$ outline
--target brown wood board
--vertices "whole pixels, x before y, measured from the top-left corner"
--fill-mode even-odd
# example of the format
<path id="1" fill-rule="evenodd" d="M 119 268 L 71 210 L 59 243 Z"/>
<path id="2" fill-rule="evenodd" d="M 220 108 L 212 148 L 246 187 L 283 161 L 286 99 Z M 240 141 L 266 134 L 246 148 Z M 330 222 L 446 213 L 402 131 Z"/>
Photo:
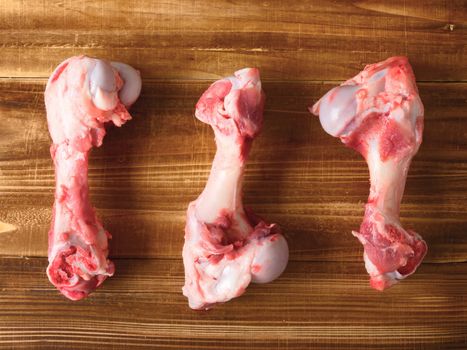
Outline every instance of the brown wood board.
<path id="1" fill-rule="evenodd" d="M 85 301 L 73 302 L 61 297 L 43 274 L 47 263 L 45 258 L 6 258 L 0 261 L 0 315 L 2 322 L 0 329 L 0 348 L 9 348 L 14 344 L 16 348 L 71 349 L 88 349 L 105 348 L 120 349 L 159 348 L 182 349 L 333 349 L 341 347 L 347 349 L 465 349 L 465 335 L 467 331 L 467 300 L 464 295 L 467 285 L 467 264 L 423 264 L 414 276 L 398 286 L 383 293 L 370 289 L 366 280 L 361 278 L 365 270 L 361 263 L 291 262 L 282 277 L 269 285 L 251 285 L 243 296 L 207 312 L 190 310 L 180 292 L 183 284 L 183 268 L 181 260 L 145 259 L 116 259 L 118 275 L 106 281 L 102 287 Z"/>
<path id="2" fill-rule="evenodd" d="M 465 0 L 443 0 L 226 1 L 123 1 L 47 1 L 0 0 L 0 222 L 0 255 L 0 348 L 89 349 L 101 348 L 254 349 L 467 349 L 467 166 L 467 5 Z M 245 66 L 259 67 L 267 97 L 264 130 L 254 143 L 245 178 L 245 205 L 281 227 L 289 241 L 291 261 L 283 277 L 269 285 L 251 285 L 244 296 L 207 312 L 191 312 L 180 290 L 183 283 L 181 252 L 186 207 L 203 189 L 215 150 L 212 131 L 193 117 L 195 103 L 211 82 Z M 68 56 L 82 54 L 123 61 L 142 71 L 144 92 L 132 109 L 133 119 L 121 128 L 109 127 L 102 148 L 92 150 L 89 173 L 92 201 L 106 228 L 112 233 L 111 252 L 118 272 L 87 300 L 74 303 L 61 297 L 45 277 L 47 241 L 54 187 L 54 177 L 43 97 L 46 80 L 56 65 Z M 359 227 L 369 188 L 367 167 L 361 156 L 325 133 L 307 110 L 325 91 L 359 72 L 366 65 L 394 55 L 407 55 L 414 69 L 426 111 L 424 141 L 411 166 L 401 211 L 403 225 L 420 233 L 429 245 L 428 255 L 416 274 L 382 294 L 369 289 L 362 259 L 362 247 L 350 232 Z"/>

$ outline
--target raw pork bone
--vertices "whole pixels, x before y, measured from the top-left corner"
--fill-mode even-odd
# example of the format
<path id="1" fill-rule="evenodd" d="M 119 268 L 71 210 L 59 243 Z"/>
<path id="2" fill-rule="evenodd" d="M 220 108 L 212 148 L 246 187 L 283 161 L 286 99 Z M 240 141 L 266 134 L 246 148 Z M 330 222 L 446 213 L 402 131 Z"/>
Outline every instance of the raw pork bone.
<path id="1" fill-rule="evenodd" d="M 422 141 L 424 109 L 419 95 L 412 69 L 406 57 L 392 57 L 383 62 L 366 66 L 364 70 L 338 87 L 332 89 L 311 108 L 312 113 L 319 116 L 322 126 L 327 133 L 341 139 L 343 143 L 361 153 L 365 158 L 369 166 L 371 185 L 369 198 L 365 208 L 365 215 L 359 232 L 352 232 L 363 245 L 365 265 L 370 277 L 370 285 L 377 290 L 383 290 L 413 273 L 421 262 L 427 251 L 427 244 L 415 231 L 403 229 L 399 220 L 400 204 L 403 195 L 407 174 L 412 157 L 416 154 Z"/>
<path id="2" fill-rule="evenodd" d="M 261 129 L 263 120 L 264 95 L 262 91 L 258 70 L 247 68 L 236 72 L 234 76 L 220 80 L 212 84 L 202 96 L 196 106 L 196 118 L 211 125 L 214 131 L 217 149 L 208 181 L 201 195 L 188 206 L 183 257 L 185 269 L 185 284 L 182 291 L 187 298 L 192 309 L 207 309 L 220 302 L 225 302 L 242 294 L 251 281 L 258 283 L 267 283 L 278 277 L 285 269 L 288 259 L 288 244 L 275 224 L 268 224 L 251 212 L 244 210 L 242 202 L 242 181 L 246 160 L 253 140 Z"/>
<path id="3" fill-rule="evenodd" d="M 87 175 L 88 169 L 88 155 L 91 148 L 101 146 L 105 134 L 104 123 L 111 121 L 118 127 L 132 118 L 126 109 L 138 98 L 141 87 L 139 72 L 125 64 L 80 56 L 68 59 L 59 65 L 48 80 L 45 95 L 45 100 L 49 130 L 53 141 L 51 152 L 55 167 L 56 188 L 52 222 L 49 234 L 49 264 L 47 272 L 50 281 L 69 299 L 78 300 L 85 297 L 103 282 L 106 278 L 114 274 L 114 264 L 108 260 L 108 240 L 111 236 L 103 227 L 97 218 L 89 200 Z"/>

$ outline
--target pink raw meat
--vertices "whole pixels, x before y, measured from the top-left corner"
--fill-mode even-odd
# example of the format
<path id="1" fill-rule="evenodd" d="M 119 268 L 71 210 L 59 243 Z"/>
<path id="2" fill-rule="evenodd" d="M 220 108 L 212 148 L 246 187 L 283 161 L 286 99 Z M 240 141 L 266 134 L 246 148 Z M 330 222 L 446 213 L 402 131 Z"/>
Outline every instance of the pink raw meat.
<path id="1" fill-rule="evenodd" d="M 403 229 L 399 220 L 400 204 L 403 195 L 407 174 L 412 157 L 416 154 L 422 141 L 424 109 L 419 95 L 412 69 L 406 57 L 392 57 L 383 62 L 366 66 L 364 70 L 352 79 L 331 90 L 312 107 L 311 112 L 319 117 L 323 129 L 332 136 L 339 137 L 344 144 L 360 152 L 365 158 L 369 166 L 371 186 L 369 198 L 365 208 L 365 215 L 359 232 L 352 232 L 363 245 L 365 265 L 370 277 L 370 285 L 377 290 L 383 290 L 413 273 L 419 265 L 427 252 L 427 244 L 415 231 Z"/>
<path id="2" fill-rule="evenodd" d="M 101 146 L 105 134 L 104 123 L 111 121 L 118 127 L 132 118 L 126 109 L 138 98 L 141 87 L 141 80 L 138 72 L 126 64 L 115 62 L 109 62 L 84 56 L 70 58 L 60 64 L 49 78 L 45 93 L 45 100 L 49 130 L 53 141 L 51 152 L 55 167 L 56 188 L 52 222 L 49 234 L 49 264 L 47 272 L 50 281 L 69 299 L 78 300 L 85 297 L 103 282 L 106 278 L 114 274 L 114 264 L 108 260 L 108 240 L 111 236 L 98 220 L 89 200 L 87 175 L 88 169 L 88 155 L 91 148 Z"/>
<path id="3" fill-rule="evenodd" d="M 258 70 L 247 68 L 236 72 L 234 76 L 220 80 L 212 84 L 202 96 L 196 106 L 196 118 L 211 125 L 214 131 L 217 149 L 208 181 L 205 188 L 197 200 L 193 201 L 188 207 L 183 258 L 185 269 L 185 285 L 182 291 L 189 301 L 189 306 L 194 309 L 207 309 L 220 302 L 225 302 L 242 294 L 250 282 L 267 283 L 278 277 L 285 269 L 288 259 L 288 245 L 276 224 L 267 223 L 252 213 L 244 210 L 242 202 L 242 180 L 246 161 L 253 140 L 262 128 L 264 99 Z"/>

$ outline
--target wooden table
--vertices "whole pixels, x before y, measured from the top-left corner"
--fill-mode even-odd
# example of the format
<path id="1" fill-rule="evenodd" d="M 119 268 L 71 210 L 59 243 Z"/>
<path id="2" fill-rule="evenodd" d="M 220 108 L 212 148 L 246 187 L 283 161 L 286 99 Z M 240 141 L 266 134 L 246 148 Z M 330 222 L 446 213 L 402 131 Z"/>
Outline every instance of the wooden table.
<path id="1" fill-rule="evenodd" d="M 16 226 L 14 232 L 0 235 L 0 347 L 24 349 L 144 349 L 149 348 L 198 349 L 467 349 L 467 4 L 465 0 L 401 0 L 203 1 L 199 0 L 131 1 L 51 1 L 1 0 L 0 5 L 0 220 Z M 205 88 L 213 81 L 245 66 L 259 66 L 267 97 L 264 131 L 254 145 L 246 176 L 245 202 L 259 214 L 281 225 L 289 240 L 292 260 L 282 277 L 270 285 L 251 285 L 245 295 L 206 313 L 191 311 L 181 293 L 183 270 L 181 258 L 185 212 L 188 202 L 196 198 L 205 183 L 214 151 L 212 130 L 193 117 L 194 105 Z M 142 96 L 133 109 L 134 120 L 120 129 L 110 128 L 102 148 L 93 151 L 90 164 L 91 198 L 107 229 L 113 234 L 111 253 L 118 272 L 88 299 L 74 303 L 61 296 L 46 279 L 45 270 L 54 178 L 43 99 L 44 84 L 57 63 L 77 53 L 126 62 L 140 69 L 144 80 Z M 415 71 L 426 112 L 424 142 L 411 167 L 402 208 L 402 222 L 422 234 L 429 245 L 429 253 L 416 274 L 383 294 L 370 289 L 362 260 L 362 247 L 350 232 L 359 226 L 369 188 L 367 166 L 358 154 L 325 133 L 306 109 L 327 90 L 361 70 L 366 63 L 374 63 L 393 55 L 408 55 Z"/>

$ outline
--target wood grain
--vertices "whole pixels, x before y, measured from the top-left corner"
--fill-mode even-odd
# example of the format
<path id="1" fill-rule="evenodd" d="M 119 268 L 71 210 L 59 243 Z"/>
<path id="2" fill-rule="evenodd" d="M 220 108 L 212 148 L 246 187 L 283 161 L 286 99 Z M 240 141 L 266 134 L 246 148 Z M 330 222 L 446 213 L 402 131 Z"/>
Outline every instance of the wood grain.
<path id="1" fill-rule="evenodd" d="M 379 61 L 394 55 L 408 55 L 419 80 L 467 81 L 466 43 L 467 13 L 465 0 L 435 1 L 389 1 L 382 0 L 350 1 L 346 0 L 332 1 L 308 0 L 295 3 L 292 7 L 288 2 L 247 0 L 235 1 L 192 1 L 188 0 L 150 1 L 33 1 L 4 1 L 0 11 L 0 41 L 2 48 L 0 59 L 0 77 L 22 77 L 26 76 L 47 77 L 55 66 L 66 57 L 82 53 L 126 62 L 140 69 L 145 78 L 170 79 L 211 79 L 231 74 L 232 70 L 246 66 L 255 66 L 261 69 L 264 80 L 346 80 L 367 63 Z"/>
<path id="2" fill-rule="evenodd" d="M 143 95 L 133 109 L 134 119 L 121 129 L 110 128 L 102 147 L 93 151 L 90 163 L 90 179 L 92 199 L 107 228 L 113 234 L 112 257 L 135 257 L 178 258 L 181 252 L 186 207 L 201 191 L 206 181 L 215 149 L 211 130 L 193 117 L 193 108 L 198 98 L 209 82 L 153 82 L 145 82 Z M 268 83 L 263 84 L 267 94 L 264 131 L 255 143 L 245 179 L 245 200 L 247 205 L 271 221 L 278 222 L 289 239 L 292 260 L 361 261 L 361 246 L 349 232 L 359 226 L 369 188 L 367 166 L 360 156 L 323 132 L 317 120 L 305 109 L 333 85 L 329 83 Z M 467 237 L 465 230 L 467 223 L 467 146 L 465 108 L 466 84 L 444 84 L 441 92 L 437 83 L 422 83 L 420 89 L 427 113 L 424 142 L 412 165 L 402 208 L 403 223 L 423 234 L 429 245 L 428 262 L 467 261 Z M 0 219 L 18 227 L 18 231 L 0 236 L 0 253 L 6 255 L 47 256 L 47 233 L 50 221 L 54 184 L 53 167 L 49 152 L 50 141 L 42 99 L 44 80 L 2 80 L 0 84 L 0 109 L 5 125 L 0 133 Z"/>
<path id="3" fill-rule="evenodd" d="M 467 264 L 423 264 L 416 274 L 402 284 L 383 293 L 368 288 L 362 265 L 355 263 L 327 263 L 311 262 L 291 263 L 282 277 L 271 285 L 251 285 L 244 296 L 206 312 L 198 312 L 188 309 L 186 300 L 180 292 L 183 281 L 183 268 L 180 260 L 116 260 L 117 275 L 105 282 L 104 286 L 86 300 L 74 302 L 65 299 L 49 283 L 44 273 L 46 259 L 0 259 L 0 320 L 0 348 L 8 348 L 14 343 L 16 348 L 71 349 L 106 348 L 119 349 L 142 348 L 201 349 L 333 349 L 339 344 L 346 343 L 346 349 L 362 349 L 371 344 L 371 349 L 465 349 L 467 326 Z"/>
<path id="4" fill-rule="evenodd" d="M 320 349 L 395 349 L 400 350 L 467 349 L 467 5 L 465 0 L 315 0 L 289 1 L 222 0 L 214 1 L 190 0 L 138 1 L 116 0 L 0 0 L 0 349 Z M 267 98 L 264 131 L 255 142 L 247 169 L 244 200 L 248 206 L 267 219 L 280 224 L 289 241 L 292 259 L 284 275 L 270 285 L 251 285 L 244 296 L 208 312 L 191 312 L 181 292 L 183 273 L 181 254 L 186 205 L 197 197 L 205 183 L 214 151 L 212 130 L 195 119 L 192 112 L 197 99 L 212 81 L 246 66 L 260 67 Z M 132 110 L 134 119 L 122 128 L 110 127 L 102 147 L 91 152 L 90 174 L 91 198 L 107 229 L 112 233 L 111 254 L 117 266 L 116 274 L 88 299 L 74 303 L 65 299 L 49 283 L 45 274 L 48 231 L 53 200 L 54 178 L 43 98 L 46 79 L 58 63 L 77 53 L 124 61 L 142 70 L 143 94 Z M 359 226 L 368 192 L 368 169 L 359 155 L 325 133 L 306 108 L 333 86 L 357 73 L 367 64 L 400 54 L 408 56 L 415 70 L 426 112 L 424 142 L 410 170 L 401 212 L 404 226 L 417 230 L 429 243 L 429 254 L 414 276 L 382 294 L 369 289 L 360 244 L 349 233 Z"/>

